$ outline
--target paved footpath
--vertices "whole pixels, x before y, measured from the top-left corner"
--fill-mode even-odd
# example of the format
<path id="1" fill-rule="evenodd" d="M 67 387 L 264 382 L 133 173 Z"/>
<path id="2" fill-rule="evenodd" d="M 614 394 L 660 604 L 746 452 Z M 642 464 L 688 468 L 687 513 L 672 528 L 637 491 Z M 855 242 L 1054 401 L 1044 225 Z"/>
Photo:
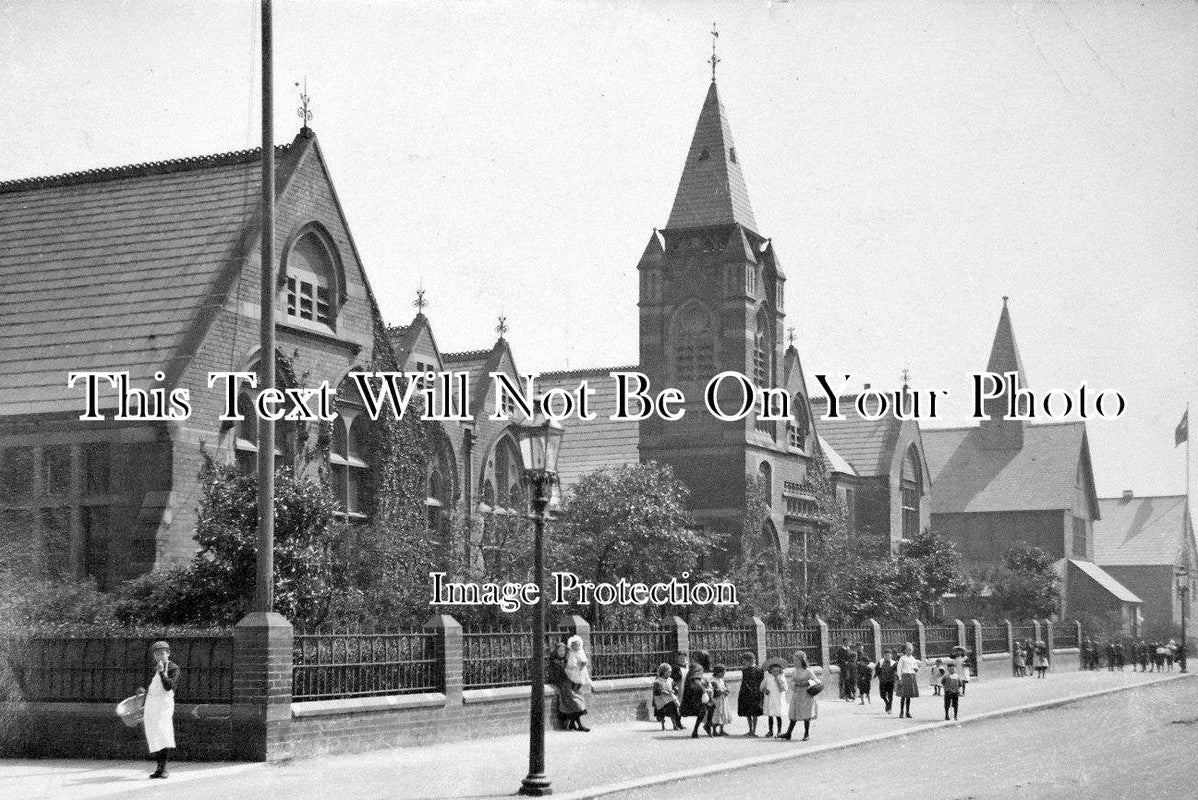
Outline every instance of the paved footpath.
<path id="1" fill-rule="evenodd" d="M 147 781 L 150 763 L 46 760 L 0 761 L 0 785 L 4 798 L 71 800 L 100 797 L 169 798 L 176 800 L 248 797 L 255 800 L 351 797 L 355 800 L 405 798 L 495 797 L 513 794 L 527 768 L 527 739 L 521 735 L 397 749 L 276 764 L 174 764 L 169 781 Z M 582 797 L 635 789 L 646 781 L 678 780 L 731 769 L 783 761 L 889 738 L 901 744 L 910 734 L 944 728 L 942 703 L 927 691 L 913 703 L 914 720 L 885 714 L 879 701 L 865 707 L 821 695 L 820 718 L 813 724 L 811 742 L 730 737 L 690 739 L 689 733 L 661 732 L 655 722 L 633 722 L 604 726 L 589 733 L 550 731 L 547 737 L 548 769 L 557 797 Z M 1072 698 L 1160 682 L 1182 676 L 1099 671 L 1050 673 L 1047 680 L 1005 678 L 971 683 L 961 705 L 962 723 L 991 724 L 982 719 L 1044 707 Z M 739 719 L 729 732 L 744 733 L 745 727 Z"/>

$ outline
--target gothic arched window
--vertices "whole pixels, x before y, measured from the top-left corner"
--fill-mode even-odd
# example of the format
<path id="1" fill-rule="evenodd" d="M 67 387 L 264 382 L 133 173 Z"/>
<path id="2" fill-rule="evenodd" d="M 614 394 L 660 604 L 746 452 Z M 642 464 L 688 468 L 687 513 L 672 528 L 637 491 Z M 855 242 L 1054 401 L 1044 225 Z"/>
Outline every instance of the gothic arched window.
<path id="1" fill-rule="evenodd" d="M 766 308 L 763 307 L 757 314 L 754 344 L 754 378 L 757 385 L 761 388 L 770 388 L 773 371 L 773 331 Z"/>
<path id="2" fill-rule="evenodd" d="M 674 359 L 674 379 L 677 384 L 705 383 L 715 373 L 715 342 L 716 330 L 712 314 L 698 303 L 691 303 L 679 310 L 672 323 L 670 340 Z"/>
<path id="3" fill-rule="evenodd" d="M 802 394 L 795 394 L 793 400 L 792 420 L 788 426 L 788 437 L 790 446 L 796 450 L 806 451 L 807 438 L 810 431 L 810 414 Z"/>
<path id="4" fill-rule="evenodd" d="M 329 457 L 334 495 L 340 504 L 342 514 L 353 519 L 365 519 L 369 507 L 369 494 L 371 483 L 371 469 L 367 460 L 370 422 L 368 418 L 349 409 L 338 408 L 338 417 L 334 420 Z"/>
<path id="5" fill-rule="evenodd" d="M 335 325 L 338 297 L 338 272 L 335 253 L 331 242 L 314 227 L 301 234 L 289 248 L 286 263 L 286 313 L 291 318 L 331 328 Z"/>
<path id="6" fill-rule="evenodd" d="M 920 504 L 922 492 L 922 468 L 916 447 L 913 443 L 908 448 L 904 457 L 901 474 L 901 509 L 902 539 L 910 540 L 919 532 L 920 520 Z"/>

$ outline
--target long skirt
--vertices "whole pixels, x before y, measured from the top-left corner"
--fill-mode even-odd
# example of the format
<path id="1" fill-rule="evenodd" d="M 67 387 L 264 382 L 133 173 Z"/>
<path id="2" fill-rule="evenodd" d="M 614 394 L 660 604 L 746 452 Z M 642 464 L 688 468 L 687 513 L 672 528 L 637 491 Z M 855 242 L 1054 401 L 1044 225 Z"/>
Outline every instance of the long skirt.
<path id="1" fill-rule="evenodd" d="M 585 699 L 581 692 L 582 686 L 567 679 L 558 684 L 558 712 L 565 717 L 581 716 L 587 712 Z"/>
<path id="2" fill-rule="evenodd" d="M 792 692 L 789 710 L 789 720 L 811 720 L 818 717 L 818 705 L 817 698 L 800 689 Z"/>
<path id="3" fill-rule="evenodd" d="M 906 673 L 900 676 L 897 690 L 897 694 L 900 698 L 905 697 L 920 697 L 919 693 L 918 682 L 914 673 Z"/>

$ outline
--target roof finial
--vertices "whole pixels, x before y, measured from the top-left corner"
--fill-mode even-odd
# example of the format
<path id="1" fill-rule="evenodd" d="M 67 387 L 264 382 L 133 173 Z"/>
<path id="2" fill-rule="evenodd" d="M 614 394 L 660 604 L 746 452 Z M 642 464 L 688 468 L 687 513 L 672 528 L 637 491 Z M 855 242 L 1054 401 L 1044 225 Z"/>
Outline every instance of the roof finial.
<path id="1" fill-rule="evenodd" d="M 910 372 L 906 365 L 903 369 L 901 374 L 903 383 L 903 388 L 905 389 L 909 388 Z"/>
<path id="2" fill-rule="evenodd" d="M 506 320 L 506 316 L 500 315 L 498 318 L 498 324 L 495 329 L 501 339 L 503 338 L 509 329 Z"/>
<path id="3" fill-rule="evenodd" d="M 716 65 L 721 61 L 716 52 L 716 46 L 719 34 L 717 26 L 714 21 L 711 32 L 712 38 L 712 54 L 709 60 L 712 71 L 712 82 L 716 82 Z"/>
<path id="4" fill-rule="evenodd" d="M 297 115 L 301 118 L 302 122 L 301 131 L 305 132 L 309 130 L 308 123 L 314 117 L 310 107 L 310 98 L 307 92 L 306 75 L 303 82 L 303 88 L 300 94 L 300 105 L 297 109 Z M 299 89 L 300 83 L 296 81 L 295 86 Z"/>
<path id="5" fill-rule="evenodd" d="M 412 304 L 418 309 L 418 314 L 423 313 L 424 308 L 428 305 L 425 295 L 426 290 L 422 287 L 417 289 L 416 298 Z"/>
<path id="6" fill-rule="evenodd" d="M 789 345 L 793 347 L 795 340 L 795 327 L 790 327 L 786 330 L 788 331 L 787 336 Z"/>
<path id="7" fill-rule="evenodd" d="M 1003 302 L 1004 308 L 1006 307 L 1009 299 L 1009 296 L 1004 295 L 1002 298 Z"/>

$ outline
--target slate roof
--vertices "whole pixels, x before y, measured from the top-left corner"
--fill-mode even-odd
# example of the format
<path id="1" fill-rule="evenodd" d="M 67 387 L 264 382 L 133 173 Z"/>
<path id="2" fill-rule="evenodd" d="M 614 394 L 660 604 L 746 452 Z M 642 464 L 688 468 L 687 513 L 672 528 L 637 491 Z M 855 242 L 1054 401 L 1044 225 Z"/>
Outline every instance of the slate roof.
<path id="1" fill-rule="evenodd" d="M 558 386 L 571 390 L 577 387 L 581 380 L 587 380 L 589 388 L 595 390 L 589 401 L 589 410 L 597 416 L 593 421 L 567 419 L 562 422 L 565 432 L 559 458 L 560 476 L 563 486 L 571 485 L 584 475 L 604 468 L 636 464 L 640 463 L 639 446 L 639 423 L 634 421 L 613 421 L 608 418 L 616 411 L 616 381 L 608 374 L 613 371 L 630 371 L 637 367 L 610 367 L 545 373 L 539 376 L 538 385 L 542 391 Z"/>
<path id="2" fill-rule="evenodd" d="M 857 413 L 854 404 L 855 396 L 841 396 L 840 411 L 844 418 L 840 420 L 824 420 L 823 416 L 827 409 L 827 401 L 821 396 L 815 395 L 810 398 L 812 413 L 815 417 L 820 437 L 828 442 L 836 453 L 852 466 L 852 473 L 864 477 L 889 476 L 894 446 L 900 434 L 902 422 L 889 415 L 875 421 L 862 418 Z"/>
<path id="3" fill-rule="evenodd" d="M 65 387 L 69 371 L 128 370 L 132 386 L 170 385 L 191 356 L 189 335 L 203 318 L 225 302 L 224 292 L 216 292 L 222 270 L 241 261 L 254 238 L 251 224 L 259 204 L 259 150 L 237 152 L 0 183 L 0 351 L 0 415 L 79 412 L 82 393 Z M 296 143 L 276 148 L 278 186 L 283 186 L 305 147 Z M 168 375 L 164 385 L 151 380 L 157 369 Z"/>
<path id="4" fill-rule="evenodd" d="M 1068 559 L 1068 563 L 1085 574 L 1096 582 L 1100 586 L 1120 601 L 1131 603 L 1142 603 L 1142 600 L 1111 575 L 1092 562 Z M 1065 559 L 1061 559 L 1054 565 L 1064 581 L 1068 579 L 1064 571 Z"/>
<path id="5" fill-rule="evenodd" d="M 756 233 L 757 227 L 751 207 L 748 193 L 726 115 L 713 80 L 710 86 L 698 120 L 667 225 L 668 229 L 740 224 Z"/>
<path id="6" fill-rule="evenodd" d="M 978 427 L 922 430 L 924 450 L 933 485 L 932 495 L 932 513 L 1067 510 L 1074 506 L 1079 466 L 1087 455 L 1085 423 L 1081 421 L 1033 425 L 1024 424 L 1022 449 L 986 449 L 982 447 L 983 433 Z"/>
<path id="7" fill-rule="evenodd" d="M 833 472 L 854 476 L 858 474 L 848 461 L 841 456 L 822 435 L 817 437 L 829 469 Z"/>
<path id="8" fill-rule="evenodd" d="M 1102 518 L 1093 525 L 1095 561 L 1101 565 L 1123 566 L 1128 565 L 1174 565 L 1193 545 L 1193 533 L 1186 515 L 1186 499 L 1184 495 L 1104 498 L 1099 500 Z"/>

